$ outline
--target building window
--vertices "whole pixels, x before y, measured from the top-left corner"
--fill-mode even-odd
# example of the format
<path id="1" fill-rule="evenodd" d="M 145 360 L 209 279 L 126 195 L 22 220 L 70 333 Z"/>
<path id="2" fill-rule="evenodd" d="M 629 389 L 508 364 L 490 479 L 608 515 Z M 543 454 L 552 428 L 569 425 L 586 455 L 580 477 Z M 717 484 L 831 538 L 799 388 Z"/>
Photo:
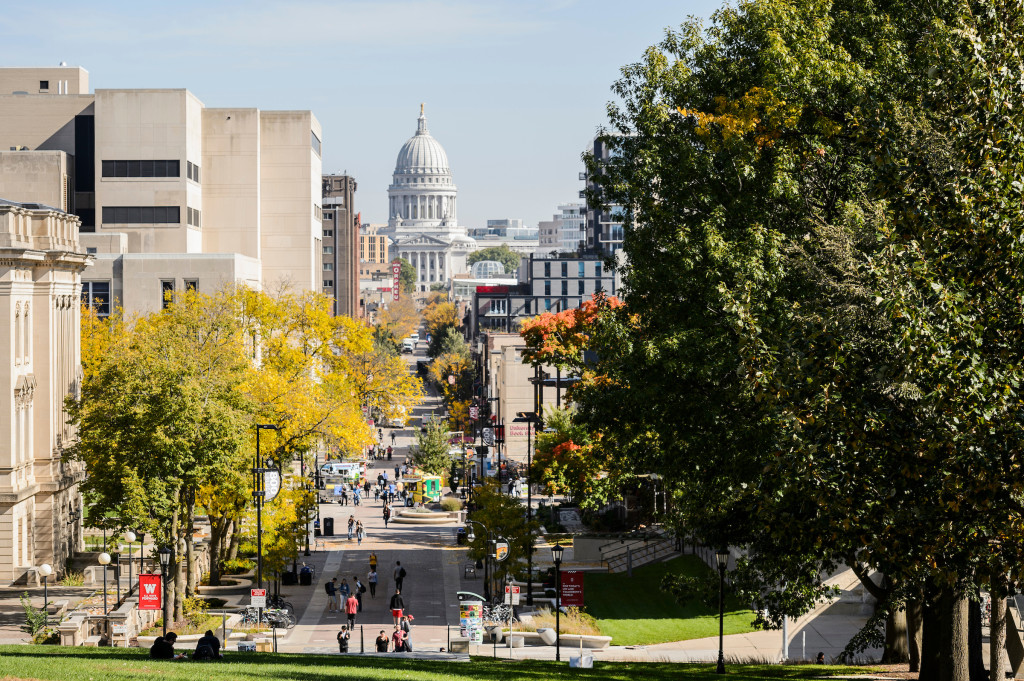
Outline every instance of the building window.
<path id="1" fill-rule="evenodd" d="M 333 237 L 333 229 L 327 229 L 323 230 L 323 236 L 326 237 Z"/>
<path id="2" fill-rule="evenodd" d="M 324 263 L 323 267 L 325 272 L 326 271 L 333 271 L 333 264 L 331 263 Z"/>
<path id="3" fill-rule="evenodd" d="M 110 281 L 82 281 L 82 304 L 93 309 L 99 317 L 104 318 L 109 316 L 111 307 L 110 304 Z"/>
<path id="4" fill-rule="evenodd" d="M 153 178 L 180 177 L 180 162 L 176 160 L 102 160 L 101 165 L 102 177 L 127 178 Z"/>
<path id="5" fill-rule="evenodd" d="M 561 265 L 561 277 L 564 278 L 568 276 L 568 263 L 566 262 L 562 262 Z"/>
<path id="6" fill-rule="evenodd" d="M 314 202 L 313 207 L 314 216 L 316 220 L 321 221 L 323 220 L 323 214 L 322 207 Z"/>
<path id="7" fill-rule="evenodd" d="M 134 207 L 104 206 L 102 210 L 102 220 L 104 224 L 180 224 L 180 206 L 148 206 Z"/>
<path id="8" fill-rule="evenodd" d="M 324 280 L 323 283 L 323 287 L 326 288 L 332 288 L 333 286 L 333 281 L 331 280 Z"/>
<path id="9" fill-rule="evenodd" d="M 578 276 L 582 279 L 585 275 L 585 265 L 583 261 L 578 262 Z"/>
<path id="10" fill-rule="evenodd" d="M 187 224 L 197 227 L 201 227 L 201 218 L 199 209 L 194 209 L 188 206 L 187 211 Z"/>
<path id="11" fill-rule="evenodd" d="M 546 297 L 545 302 L 545 311 L 549 312 L 551 309 L 551 299 Z"/>
<path id="12" fill-rule="evenodd" d="M 160 285 L 161 283 L 162 308 L 165 309 L 173 302 L 174 284 L 174 280 L 161 280 Z"/>
<path id="13" fill-rule="evenodd" d="M 559 304 L 559 311 L 564 311 L 568 309 L 568 305 L 567 300 L 566 298 L 561 298 Z"/>
<path id="14" fill-rule="evenodd" d="M 545 261 L 544 266 L 544 277 L 548 279 L 551 275 L 551 263 Z"/>
<path id="15" fill-rule="evenodd" d="M 327 255 L 333 254 L 333 247 L 331 246 L 326 246 L 324 247 L 323 248 L 323 252 L 326 256 Z"/>
<path id="16" fill-rule="evenodd" d="M 531 314 L 531 300 L 528 299 L 524 301 L 523 312 L 526 316 Z"/>
<path id="17" fill-rule="evenodd" d="M 49 87 L 49 81 L 47 80 L 43 80 L 39 81 L 39 90 L 42 91 L 48 91 Z"/>
<path id="18" fill-rule="evenodd" d="M 578 295 L 584 295 L 584 280 L 579 278 L 578 283 Z"/>
<path id="19" fill-rule="evenodd" d="M 184 280 L 184 285 L 186 291 L 198 292 L 198 280 Z"/>
<path id="20" fill-rule="evenodd" d="M 313 131 L 311 131 L 311 145 L 318 157 L 321 155 L 321 141 Z"/>
<path id="21" fill-rule="evenodd" d="M 186 167 L 187 179 L 188 179 L 197 183 L 200 183 L 200 167 L 196 164 L 192 163 L 191 161 L 187 161 L 187 169 Z"/>
<path id="22" fill-rule="evenodd" d="M 545 280 L 544 285 L 544 294 L 547 295 L 551 295 L 551 281 L 549 280 Z"/>
<path id="23" fill-rule="evenodd" d="M 87 247 L 86 249 L 86 253 L 89 254 L 96 254 L 97 252 L 97 248 L 95 247 Z"/>
<path id="24" fill-rule="evenodd" d="M 567 280 L 563 280 L 562 282 L 561 280 L 561 294 L 564 296 L 568 295 L 568 282 Z"/>

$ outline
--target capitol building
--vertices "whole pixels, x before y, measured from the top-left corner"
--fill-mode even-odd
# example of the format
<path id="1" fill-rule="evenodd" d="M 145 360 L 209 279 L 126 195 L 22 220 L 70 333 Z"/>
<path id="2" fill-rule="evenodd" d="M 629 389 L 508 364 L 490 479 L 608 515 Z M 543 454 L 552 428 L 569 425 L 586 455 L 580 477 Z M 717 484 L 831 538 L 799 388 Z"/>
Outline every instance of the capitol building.
<path id="1" fill-rule="evenodd" d="M 467 272 L 467 255 L 478 248 L 475 240 L 468 236 L 466 228 L 458 226 L 457 217 L 457 192 L 443 147 L 430 135 L 422 104 L 416 132 L 402 147 L 398 155 L 392 183 L 388 189 L 389 219 L 386 230 L 380 230 L 392 240 L 391 252 L 409 261 L 417 269 L 417 291 L 427 291 L 434 283 L 446 283 L 453 275 Z"/>

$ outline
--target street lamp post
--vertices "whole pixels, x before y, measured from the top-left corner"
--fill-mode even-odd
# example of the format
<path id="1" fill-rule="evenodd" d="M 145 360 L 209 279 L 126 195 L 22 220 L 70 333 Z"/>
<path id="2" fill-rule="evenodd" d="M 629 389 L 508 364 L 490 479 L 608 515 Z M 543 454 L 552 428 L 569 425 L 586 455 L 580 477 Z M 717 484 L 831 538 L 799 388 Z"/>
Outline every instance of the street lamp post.
<path id="1" fill-rule="evenodd" d="M 729 552 L 725 549 L 721 549 L 716 554 L 716 561 L 720 576 L 719 605 L 719 617 L 720 621 L 719 634 L 719 651 L 716 674 L 725 674 L 724 653 L 724 579 L 729 557 Z"/>
<path id="2" fill-rule="evenodd" d="M 526 477 L 527 486 L 528 508 L 527 519 L 529 524 L 532 519 L 532 487 L 531 483 L 532 461 L 532 427 L 534 423 L 538 422 L 538 416 L 536 412 L 519 412 L 513 422 L 526 422 L 528 430 L 527 433 L 528 437 L 527 450 L 528 457 Z M 532 566 L 533 544 L 531 540 L 530 550 L 528 552 L 528 580 L 527 605 L 533 605 L 532 581 Z"/>
<path id="3" fill-rule="evenodd" d="M 309 538 L 310 530 L 309 526 L 310 522 L 308 504 L 304 510 L 305 528 L 305 545 L 304 556 L 311 556 L 310 549 Z M 309 481 L 307 481 L 305 474 L 305 462 L 304 455 L 300 455 L 300 473 L 301 479 L 306 487 L 307 495 L 308 497 L 311 485 Z"/>
<path id="4" fill-rule="evenodd" d="M 43 576 L 44 598 L 44 626 L 48 626 L 48 593 L 47 589 L 48 585 L 48 578 L 52 573 L 52 567 L 48 564 L 44 563 L 39 568 L 39 574 Z"/>
<path id="5" fill-rule="evenodd" d="M 118 552 L 111 554 L 111 557 L 115 572 L 114 576 L 115 582 L 116 594 L 117 598 L 116 603 L 120 604 L 121 599 L 120 590 L 120 558 L 121 560 L 120 546 L 118 546 Z"/>
<path id="6" fill-rule="evenodd" d="M 561 582 L 561 573 L 560 569 L 564 548 L 562 545 L 556 543 L 551 549 L 556 571 L 556 594 L 555 598 L 556 620 L 556 662 L 560 661 L 560 612 Z"/>
<path id="7" fill-rule="evenodd" d="M 490 604 L 491 598 L 491 593 L 489 571 L 490 548 L 492 540 L 490 529 L 481 523 L 467 518 L 466 522 L 470 524 L 469 530 L 467 536 L 467 540 L 471 542 L 475 541 L 475 535 L 473 531 L 472 525 L 477 525 L 485 530 L 487 538 L 487 550 L 485 551 L 484 564 L 485 572 L 484 597 Z"/>
<path id="8" fill-rule="evenodd" d="M 111 557 L 107 552 L 102 552 L 98 557 L 98 563 L 102 566 L 103 576 L 104 611 L 105 616 L 108 612 L 107 581 L 107 567 L 111 561 Z"/>
<path id="9" fill-rule="evenodd" d="M 129 531 L 124 534 L 124 538 L 128 545 L 129 558 L 128 563 L 129 580 L 128 583 L 128 595 L 132 594 L 133 584 L 132 586 L 133 576 L 133 571 L 132 567 L 133 557 L 133 543 L 137 538 L 134 532 Z"/>
<path id="10" fill-rule="evenodd" d="M 168 600 L 167 595 L 168 573 L 171 556 L 171 549 L 164 545 L 158 552 L 161 569 L 161 573 L 164 591 L 163 604 L 163 634 L 165 637 L 167 633 L 168 613 Z"/>
<path id="11" fill-rule="evenodd" d="M 262 574 L 262 508 L 265 496 L 264 483 L 264 469 L 260 454 L 260 431 L 265 429 L 272 430 L 280 430 L 276 425 L 268 424 L 256 424 L 256 449 L 253 472 L 253 496 L 257 512 L 257 588 L 263 589 Z"/>

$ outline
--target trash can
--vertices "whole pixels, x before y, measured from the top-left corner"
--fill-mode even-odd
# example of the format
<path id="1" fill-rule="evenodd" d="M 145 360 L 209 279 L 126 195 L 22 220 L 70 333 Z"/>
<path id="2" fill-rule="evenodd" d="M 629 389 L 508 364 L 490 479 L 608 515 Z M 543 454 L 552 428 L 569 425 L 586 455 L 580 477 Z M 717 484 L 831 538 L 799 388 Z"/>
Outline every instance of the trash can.
<path id="1" fill-rule="evenodd" d="M 299 581 L 300 585 L 304 586 L 308 586 L 312 584 L 312 579 L 313 575 L 312 571 L 301 571 L 299 574 Z"/>
<path id="2" fill-rule="evenodd" d="M 323 522 L 323 536 L 334 536 L 334 521 L 333 517 L 322 518 Z"/>
<path id="3" fill-rule="evenodd" d="M 284 586 L 294 585 L 297 584 L 297 573 L 293 571 L 286 571 L 281 574 L 281 584 Z"/>

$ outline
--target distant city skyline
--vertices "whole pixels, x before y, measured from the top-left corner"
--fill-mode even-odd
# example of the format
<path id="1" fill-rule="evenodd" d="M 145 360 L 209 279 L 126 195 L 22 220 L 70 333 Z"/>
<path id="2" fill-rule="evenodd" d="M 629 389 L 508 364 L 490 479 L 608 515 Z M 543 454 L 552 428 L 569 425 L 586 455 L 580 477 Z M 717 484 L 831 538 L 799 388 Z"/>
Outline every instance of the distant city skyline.
<path id="1" fill-rule="evenodd" d="M 364 222 L 387 222 L 387 190 L 399 148 L 415 132 L 420 103 L 424 103 L 431 133 L 446 149 L 458 191 L 460 224 L 482 228 L 488 219 L 521 218 L 530 228 L 552 217 L 558 204 L 579 200 L 581 156 L 606 118 L 604 109 L 621 66 L 638 61 L 646 48 L 660 41 L 666 28 L 679 26 L 689 15 L 708 17 L 721 2 L 698 0 L 688 3 L 654 0 L 623 4 L 603 1 L 372 0 L 202 3 L 186 0 L 171 6 L 109 1 L 88 6 L 63 1 L 9 6 L 0 18 L 6 39 L 0 66 L 50 66 L 62 61 L 89 70 L 91 88 L 188 88 L 209 107 L 254 106 L 265 109 L 311 109 L 323 126 L 323 173 L 347 172 L 358 181 L 355 205 Z"/>

